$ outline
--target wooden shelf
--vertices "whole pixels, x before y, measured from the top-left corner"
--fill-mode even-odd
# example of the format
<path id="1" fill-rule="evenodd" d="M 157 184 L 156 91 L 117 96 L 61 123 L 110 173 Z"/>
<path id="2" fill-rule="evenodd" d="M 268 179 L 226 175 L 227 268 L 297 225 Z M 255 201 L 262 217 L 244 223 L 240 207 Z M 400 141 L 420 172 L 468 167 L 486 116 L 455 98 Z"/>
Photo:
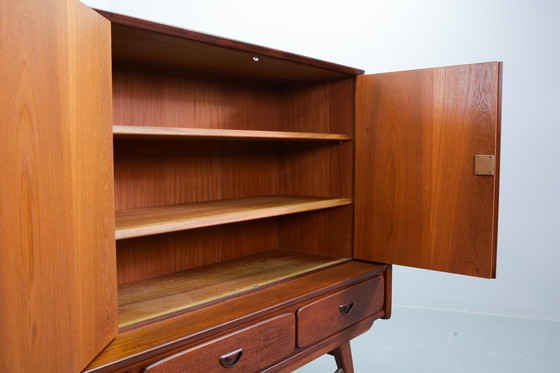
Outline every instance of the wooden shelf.
<path id="1" fill-rule="evenodd" d="M 119 286 L 119 327 L 122 328 L 148 320 L 232 296 L 244 292 L 257 289 L 299 275 L 347 261 L 348 259 L 339 258 L 286 250 L 275 250 L 267 252 L 202 267 L 192 270 L 174 273 L 150 279 L 130 283 Z"/>
<path id="2" fill-rule="evenodd" d="M 347 198 L 333 198 L 329 199 L 312 197 L 290 196 L 260 196 L 253 197 L 203 202 L 123 210 L 116 210 L 116 239 L 123 239 L 198 228 L 284 215 L 329 208 L 351 204 L 351 200 Z"/>
<path id="3" fill-rule="evenodd" d="M 351 140 L 351 137 L 343 134 L 317 133 L 270 131 L 244 130 L 222 129 L 190 128 L 166 127 L 126 126 L 117 125 L 113 126 L 113 137 L 132 138 L 181 138 L 204 139 L 226 139 L 282 141 L 346 141 Z"/>

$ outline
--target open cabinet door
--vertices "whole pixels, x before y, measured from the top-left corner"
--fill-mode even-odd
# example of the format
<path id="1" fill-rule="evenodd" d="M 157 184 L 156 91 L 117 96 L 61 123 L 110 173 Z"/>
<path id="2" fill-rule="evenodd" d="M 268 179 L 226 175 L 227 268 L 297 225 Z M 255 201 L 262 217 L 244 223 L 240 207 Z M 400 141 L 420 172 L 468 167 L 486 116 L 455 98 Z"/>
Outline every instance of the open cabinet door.
<path id="1" fill-rule="evenodd" d="M 117 306 L 112 153 L 110 31 L 109 22 L 76 0 L 1 0 L 0 5 L 0 328 L 0 372 L 79 372 L 110 342 L 117 332 Z"/>
<path id="2" fill-rule="evenodd" d="M 361 259 L 483 277 L 495 277 L 496 253 L 499 161 L 501 62 L 487 63 L 362 76 L 357 77 L 356 118 L 355 257 Z"/>

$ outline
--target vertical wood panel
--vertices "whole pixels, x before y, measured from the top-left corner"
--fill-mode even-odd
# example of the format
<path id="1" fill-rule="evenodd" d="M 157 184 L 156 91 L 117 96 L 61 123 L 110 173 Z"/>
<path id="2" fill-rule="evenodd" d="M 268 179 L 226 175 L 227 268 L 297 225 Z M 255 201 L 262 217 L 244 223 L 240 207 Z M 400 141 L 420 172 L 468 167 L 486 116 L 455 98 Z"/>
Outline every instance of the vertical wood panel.
<path id="1" fill-rule="evenodd" d="M 278 248 L 279 242 L 278 220 L 273 218 L 206 228 L 117 241 L 118 283 L 121 284 L 136 281 L 216 263 Z"/>
<path id="2" fill-rule="evenodd" d="M 280 221 L 281 236 L 280 247 L 295 250 L 318 254 L 348 258 L 353 257 L 352 248 L 352 220 L 353 210 L 352 206 L 343 206 L 335 208 L 283 217 Z"/>
<path id="3" fill-rule="evenodd" d="M 113 189 L 112 184 L 110 35 L 110 24 L 90 9 L 74 0 L 5 0 L 0 3 L 0 76 L 2 88 L 0 92 L 0 178 L 2 185 L 0 196 L 0 329 L 0 370 L 8 372 L 74 372 L 82 370 L 116 334 L 117 316 Z"/>
<path id="4" fill-rule="evenodd" d="M 119 125 L 235 129 L 266 130 L 279 130 L 278 111 L 278 95 L 276 86 L 236 79 L 230 79 L 222 77 L 191 72 L 185 70 L 117 63 L 113 68 L 114 106 L 114 124 Z"/>
<path id="5" fill-rule="evenodd" d="M 498 161 L 500 63 L 479 64 L 401 72 L 358 77 L 357 91 L 356 180 L 356 207 L 355 252 L 357 258 L 483 277 L 495 277 L 498 176 L 474 176 L 474 155 L 479 154 L 496 154 Z"/>
<path id="6" fill-rule="evenodd" d="M 328 197 L 353 197 L 353 142 L 333 143 L 328 144 L 294 143 L 285 144 L 282 150 L 282 158 L 280 164 L 280 193 L 285 194 L 295 194 Z M 310 84 L 286 85 L 281 95 L 280 117 L 287 130 L 340 133 L 353 137 L 354 125 L 354 93 L 355 83 L 353 78 Z M 349 206 L 293 216 L 281 219 L 281 247 L 343 257 L 352 257 L 352 218 L 353 208 Z"/>
<path id="7" fill-rule="evenodd" d="M 120 139 L 115 141 L 115 183 L 116 209 L 121 209 L 145 207 L 253 196 L 279 194 L 279 155 L 277 143 L 255 142 L 188 140 L 140 140 Z"/>

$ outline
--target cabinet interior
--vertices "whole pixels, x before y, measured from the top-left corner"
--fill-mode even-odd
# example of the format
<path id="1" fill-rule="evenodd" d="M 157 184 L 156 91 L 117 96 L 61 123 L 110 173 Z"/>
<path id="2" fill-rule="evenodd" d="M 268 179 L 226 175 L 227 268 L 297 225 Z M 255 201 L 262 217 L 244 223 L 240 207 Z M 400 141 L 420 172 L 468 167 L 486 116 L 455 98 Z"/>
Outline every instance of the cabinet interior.
<path id="1" fill-rule="evenodd" d="M 117 235 L 117 273 L 119 288 L 120 328 L 287 279 L 352 257 L 354 79 L 351 75 L 266 56 L 260 56 L 174 36 L 113 24 L 113 73 L 114 174 Z M 201 296 L 200 284 L 218 289 Z M 170 302 L 169 297 L 183 300 Z"/>

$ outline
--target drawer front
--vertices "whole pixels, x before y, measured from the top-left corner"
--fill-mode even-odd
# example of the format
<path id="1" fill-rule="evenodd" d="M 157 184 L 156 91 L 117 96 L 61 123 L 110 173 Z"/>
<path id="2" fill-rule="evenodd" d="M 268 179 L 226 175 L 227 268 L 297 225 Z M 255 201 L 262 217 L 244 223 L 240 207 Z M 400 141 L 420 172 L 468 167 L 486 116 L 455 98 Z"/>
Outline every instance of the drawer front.
<path id="1" fill-rule="evenodd" d="M 256 372 L 278 361 L 293 352 L 295 341 L 295 318 L 293 314 L 284 314 L 232 333 L 168 357 L 145 368 L 144 372 L 150 373 L 199 372 L 204 373 L 221 372 L 228 373 L 241 372 L 245 373 Z"/>
<path id="2" fill-rule="evenodd" d="M 324 339 L 372 315 L 382 310 L 384 303 L 384 282 L 383 277 L 377 277 L 318 300 L 299 309 L 297 313 L 297 321 L 298 325 L 297 340 L 298 347 L 306 347 L 314 343 Z"/>

